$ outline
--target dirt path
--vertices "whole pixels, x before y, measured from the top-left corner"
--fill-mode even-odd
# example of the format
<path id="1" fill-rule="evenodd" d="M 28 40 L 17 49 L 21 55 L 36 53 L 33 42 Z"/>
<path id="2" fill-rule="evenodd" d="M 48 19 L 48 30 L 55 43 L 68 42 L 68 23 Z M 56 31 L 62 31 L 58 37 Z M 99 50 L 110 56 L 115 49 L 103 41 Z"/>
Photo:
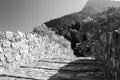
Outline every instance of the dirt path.
<path id="1" fill-rule="evenodd" d="M 104 65 L 100 62 L 99 61 L 81 58 L 76 59 L 72 60 L 74 59 L 57 59 L 53 58 L 55 59 L 45 59 L 39 60 L 38 64 L 35 66 L 20 66 L 21 70 L 28 70 L 28 74 L 27 76 L 23 76 L 19 74 L 3 74 L 0 75 L 0 80 L 106 80 L 105 77 L 104 69 Z M 35 76 L 30 76 L 33 75 Z"/>

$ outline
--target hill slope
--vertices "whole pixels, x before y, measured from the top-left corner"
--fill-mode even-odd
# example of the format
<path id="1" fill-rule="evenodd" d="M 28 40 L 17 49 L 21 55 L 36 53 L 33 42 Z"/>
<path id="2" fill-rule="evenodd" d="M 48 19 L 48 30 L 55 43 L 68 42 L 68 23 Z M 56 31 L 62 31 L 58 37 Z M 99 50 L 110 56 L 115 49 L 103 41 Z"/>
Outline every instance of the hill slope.
<path id="1" fill-rule="evenodd" d="M 89 41 L 89 37 L 92 37 L 90 38 L 91 40 L 94 36 L 96 39 L 97 35 L 98 37 L 106 31 L 111 31 L 116 29 L 120 26 L 119 22 L 120 24 L 120 8 L 110 7 L 112 8 L 108 8 L 110 9 L 104 11 L 104 12 L 99 13 L 90 17 L 85 16 L 81 16 L 83 15 L 82 13 L 80 17 L 80 15 L 74 14 L 69 15 L 56 19 L 50 21 L 45 23 L 48 27 L 55 31 L 57 34 L 62 35 L 72 43 L 71 45 L 73 50 L 74 50 L 75 54 L 75 55 L 79 56 L 83 56 L 83 54 L 85 54 L 89 52 L 90 54 L 90 47 L 86 47 L 86 45 Z M 85 43 L 81 43 L 84 42 L 86 42 L 84 41 L 88 41 Z M 77 47 L 78 45 L 79 47 L 79 48 Z M 101 32 L 99 33 L 96 32 Z M 83 53 L 84 51 L 85 53 Z"/>

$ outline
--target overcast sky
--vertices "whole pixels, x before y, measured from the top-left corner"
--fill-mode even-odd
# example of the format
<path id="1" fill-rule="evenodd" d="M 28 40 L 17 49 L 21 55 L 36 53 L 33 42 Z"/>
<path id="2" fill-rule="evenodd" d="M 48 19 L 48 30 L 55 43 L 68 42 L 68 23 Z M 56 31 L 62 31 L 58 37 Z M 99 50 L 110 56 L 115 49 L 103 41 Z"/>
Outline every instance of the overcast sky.
<path id="1" fill-rule="evenodd" d="M 33 27 L 36 26 L 40 25 L 41 24 L 46 21 L 62 16 L 66 14 L 76 12 L 81 10 L 87 1 L 88 0 L 0 0 L 0 31 L 19 31 L 28 32 L 32 31 Z"/>

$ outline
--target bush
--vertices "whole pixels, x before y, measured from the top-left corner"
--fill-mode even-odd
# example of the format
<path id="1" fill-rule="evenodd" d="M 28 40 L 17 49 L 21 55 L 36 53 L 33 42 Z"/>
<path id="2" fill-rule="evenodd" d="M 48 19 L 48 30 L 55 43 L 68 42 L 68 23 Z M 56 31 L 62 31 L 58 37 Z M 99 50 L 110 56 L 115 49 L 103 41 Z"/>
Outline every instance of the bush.
<path id="1" fill-rule="evenodd" d="M 49 38 L 57 43 L 61 44 L 63 47 L 67 48 L 71 48 L 71 43 L 62 36 L 55 34 L 55 32 L 51 30 L 51 29 L 46 27 L 44 23 L 43 25 L 36 27 L 34 27 L 33 32 L 38 34 L 42 36 L 48 36 Z"/>

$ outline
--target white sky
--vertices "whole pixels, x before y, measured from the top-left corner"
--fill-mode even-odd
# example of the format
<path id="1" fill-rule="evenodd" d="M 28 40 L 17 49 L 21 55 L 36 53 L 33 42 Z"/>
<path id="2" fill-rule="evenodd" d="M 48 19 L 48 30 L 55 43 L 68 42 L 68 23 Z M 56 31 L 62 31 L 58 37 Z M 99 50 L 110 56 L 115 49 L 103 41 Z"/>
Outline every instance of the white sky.
<path id="1" fill-rule="evenodd" d="M 113 1 L 120 1 L 120 0 L 110 0 Z"/>
<path id="2" fill-rule="evenodd" d="M 40 25 L 41 24 L 46 21 L 62 16 L 66 14 L 76 12 L 81 10 L 87 1 L 88 0 L 0 0 L 0 31 L 7 31 L 5 30 L 12 31 L 19 31 L 28 32 L 32 31 L 33 27 L 36 26 Z"/>

